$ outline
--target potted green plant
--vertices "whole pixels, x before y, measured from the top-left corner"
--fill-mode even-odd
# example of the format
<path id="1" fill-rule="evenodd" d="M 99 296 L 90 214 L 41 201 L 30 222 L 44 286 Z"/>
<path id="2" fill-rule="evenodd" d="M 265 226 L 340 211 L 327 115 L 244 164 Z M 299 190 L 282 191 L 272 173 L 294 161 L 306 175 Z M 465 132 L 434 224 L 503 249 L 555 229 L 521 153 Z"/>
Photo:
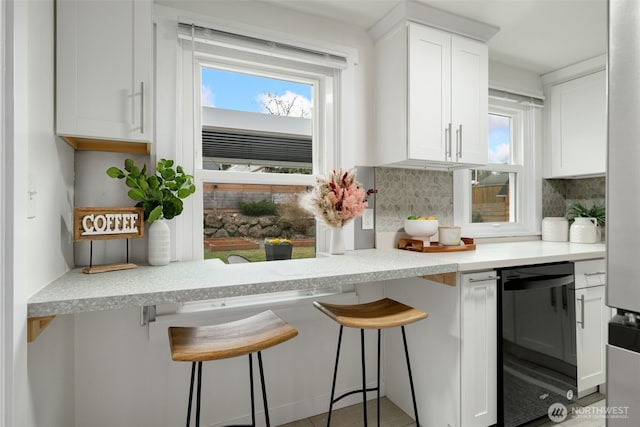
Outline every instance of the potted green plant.
<path id="1" fill-rule="evenodd" d="M 169 228 L 164 220 L 169 220 L 181 214 L 183 210 L 183 200 L 194 193 L 196 188 L 193 182 L 193 176 L 185 173 L 181 166 L 174 167 L 174 160 L 161 159 L 156 166 L 155 174 L 148 174 L 146 164 L 141 168 L 135 165 L 133 159 L 125 159 L 124 164 L 124 170 L 114 167 L 108 168 L 106 172 L 109 177 L 117 179 L 125 179 L 125 184 L 129 188 L 128 195 L 131 199 L 137 202 L 135 207 L 142 207 L 144 211 L 144 218 L 149 224 L 148 235 L 149 251 L 148 256 L 150 265 L 167 265 L 170 257 L 170 235 Z"/>
<path id="2" fill-rule="evenodd" d="M 145 220 L 151 224 L 158 219 L 171 219 L 181 214 L 183 210 L 183 204 L 182 200 L 194 193 L 196 188 L 193 182 L 193 176 L 186 174 L 181 166 L 173 167 L 175 161 L 162 159 L 157 163 L 155 174 L 147 174 L 147 168 L 146 164 L 141 168 L 135 165 L 133 159 L 126 159 L 124 163 L 124 171 L 116 167 L 109 167 L 106 172 L 108 176 L 118 179 L 125 179 L 125 184 L 129 187 L 128 196 L 133 200 L 139 202 L 135 205 L 144 209 Z"/>
<path id="3" fill-rule="evenodd" d="M 265 239 L 265 252 L 267 261 L 280 260 L 291 259 L 292 255 L 292 244 L 289 239 L 279 238 L 275 238 L 271 239 Z"/>

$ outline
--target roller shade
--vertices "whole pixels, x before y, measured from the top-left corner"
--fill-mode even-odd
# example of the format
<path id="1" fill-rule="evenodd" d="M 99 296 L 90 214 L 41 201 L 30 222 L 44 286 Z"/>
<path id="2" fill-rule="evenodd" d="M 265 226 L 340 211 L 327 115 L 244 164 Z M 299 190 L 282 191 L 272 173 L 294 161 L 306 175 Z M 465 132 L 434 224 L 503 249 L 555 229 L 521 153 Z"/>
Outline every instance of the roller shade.
<path id="1" fill-rule="evenodd" d="M 347 57 L 339 54 L 295 45 L 279 41 L 271 40 L 204 27 L 189 23 L 179 23 L 178 30 L 178 38 L 205 45 L 266 56 L 272 58 L 276 58 L 319 66 L 329 69 L 343 69 L 347 67 Z"/>

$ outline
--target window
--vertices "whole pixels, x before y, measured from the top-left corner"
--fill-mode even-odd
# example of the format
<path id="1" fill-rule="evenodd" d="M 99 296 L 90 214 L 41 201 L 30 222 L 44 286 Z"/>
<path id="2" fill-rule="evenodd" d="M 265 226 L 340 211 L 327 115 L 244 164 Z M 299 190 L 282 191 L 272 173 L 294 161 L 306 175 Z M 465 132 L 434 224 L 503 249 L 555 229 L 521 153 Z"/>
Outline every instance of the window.
<path id="1" fill-rule="evenodd" d="M 254 261 L 265 259 L 264 241 L 268 238 L 284 238 L 293 241 L 293 258 L 315 256 L 315 222 L 312 216 L 298 207 L 296 197 L 314 183 L 314 175 L 337 162 L 337 134 L 341 71 L 346 67 L 346 57 L 230 33 L 179 24 L 182 52 L 183 101 L 186 105 L 193 104 L 193 109 L 184 108 L 184 141 L 195 141 L 191 147 L 187 142 L 182 150 L 193 159 L 194 174 L 202 197 L 194 208 L 192 251 L 206 258 L 218 257 L 224 260 L 229 253 L 241 254 Z"/>
<path id="2" fill-rule="evenodd" d="M 476 237 L 534 234 L 538 231 L 540 197 L 540 178 L 537 149 L 540 135 L 540 108 L 531 101 L 519 102 L 492 95 L 489 102 L 488 129 L 488 164 L 477 169 L 454 171 L 454 222 L 463 227 L 463 234 Z"/>

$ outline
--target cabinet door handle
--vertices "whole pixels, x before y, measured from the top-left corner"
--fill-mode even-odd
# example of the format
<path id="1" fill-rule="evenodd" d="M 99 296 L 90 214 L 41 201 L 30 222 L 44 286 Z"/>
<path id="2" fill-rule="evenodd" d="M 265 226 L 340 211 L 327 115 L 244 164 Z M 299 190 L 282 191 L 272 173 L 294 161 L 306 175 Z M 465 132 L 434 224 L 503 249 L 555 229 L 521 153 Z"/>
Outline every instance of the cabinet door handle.
<path id="1" fill-rule="evenodd" d="M 452 124 L 450 123 L 449 122 L 448 127 L 445 128 L 445 160 L 450 159 L 452 156 Z"/>
<path id="2" fill-rule="evenodd" d="M 492 281 L 500 279 L 500 278 L 501 277 L 493 275 L 495 276 L 489 276 L 482 278 L 470 278 L 469 281 L 471 283 L 487 281 Z"/>
<path id="3" fill-rule="evenodd" d="M 140 109 L 141 107 L 140 114 L 140 124 L 141 122 L 140 129 L 140 133 L 144 135 L 144 110 L 145 104 L 144 100 L 145 96 L 144 91 L 144 83 L 142 80 L 140 83 L 141 100 L 140 103 Z"/>
<path id="4" fill-rule="evenodd" d="M 459 159 L 462 157 L 462 125 L 461 123 L 456 131 L 456 158 Z"/>
<path id="5" fill-rule="evenodd" d="M 585 305 L 584 307 L 585 301 L 585 297 L 583 293 L 578 300 L 581 304 L 581 312 L 580 321 L 576 321 L 577 324 L 581 325 L 581 329 L 585 329 Z"/>
<path id="6" fill-rule="evenodd" d="M 604 275 L 607 273 L 603 272 L 593 272 L 589 273 L 584 273 L 584 276 L 587 277 L 600 275 Z"/>

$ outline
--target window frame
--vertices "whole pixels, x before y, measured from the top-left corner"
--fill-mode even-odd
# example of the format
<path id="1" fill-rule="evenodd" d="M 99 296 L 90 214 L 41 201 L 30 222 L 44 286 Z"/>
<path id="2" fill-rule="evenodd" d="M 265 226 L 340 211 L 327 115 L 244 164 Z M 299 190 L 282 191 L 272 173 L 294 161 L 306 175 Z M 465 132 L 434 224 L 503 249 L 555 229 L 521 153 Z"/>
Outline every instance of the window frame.
<path id="1" fill-rule="evenodd" d="M 471 169 L 458 170 L 454 171 L 454 223 L 462 227 L 462 235 L 470 237 L 498 237 L 527 236 L 540 234 L 541 209 L 541 173 L 540 162 L 541 124 L 542 116 L 540 107 L 530 103 L 517 102 L 502 98 L 490 97 L 488 113 L 511 117 L 512 142 L 510 155 L 512 164 L 488 164 L 473 169 L 515 173 L 515 183 L 509 183 L 515 191 L 515 197 L 511 197 L 511 207 L 515 208 L 516 222 L 506 222 L 476 223 L 471 222 Z"/>
<path id="2" fill-rule="evenodd" d="M 344 84 L 345 80 L 351 81 L 353 72 L 350 67 L 340 70 L 334 69 L 332 73 L 315 71 L 313 66 L 305 70 L 303 65 L 296 71 L 277 65 L 259 64 L 260 56 L 256 54 L 256 62 L 250 64 L 244 59 L 235 59 L 229 56 L 220 56 L 194 50 L 193 44 L 186 48 L 188 42 L 179 40 L 178 56 L 179 55 L 178 89 L 181 102 L 182 116 L 179 120 L 182 136 L 181 150 L 186 164 L 191 164 L 197 188 L 202 189 L 205 182 L 256 184 L 263 184 L 268 175 L 270 184 L 283 185 L 314 185 L 315 176 L 330 168 L 338 167 L 341 163 L 341 149 L 340 141 L 343 131 L 339 125 L 344 122 L 344 106 L 350 103 L 348 95 L 352 89 Z M 223 69 L 248 71 L 253 74 L 289 79 L 312 84 L 314 114 L 312 128 L 313 158 L 311 175 L 295 174 L 278 174 L 219 171 L 202 169 L 201 98 L 201 66 L 210 66 Z M 190 259 L 204 259 L 203 237 L 203 224 L 202 217 L 204 205 L 202 197 L 194 197 L 191 208 L 192 214 L 190 220 L 183 223 L 181 236 L 183 252 L 191 253 Z M 328 245 L 328 232 L 318 223 L 316 234 L 316 248 L 319 252 Z M 353 51 L 346 55 L 349 64 L 355 63 Z"/>

